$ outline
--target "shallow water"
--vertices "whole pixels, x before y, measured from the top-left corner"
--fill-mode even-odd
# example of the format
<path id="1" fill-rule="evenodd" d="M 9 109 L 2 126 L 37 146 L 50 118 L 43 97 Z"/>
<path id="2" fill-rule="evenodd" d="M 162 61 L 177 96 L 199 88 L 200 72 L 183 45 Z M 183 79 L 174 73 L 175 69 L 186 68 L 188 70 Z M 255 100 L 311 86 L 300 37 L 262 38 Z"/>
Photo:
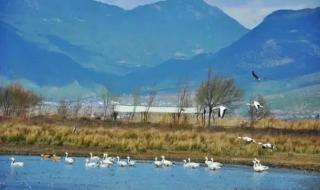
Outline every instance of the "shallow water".
<path id="1" fill-rule="evenodd" d="M 10 156 L 0 156 L 0 189 L 69 189 L 90 189 L 147 190 L 151 189 L 158 190 L 167 190 L 171 189 L 186 190 L 204 190 L 208 189 L 212 190 L 243 189 L 247 190 L 254 189 L 269 190 L 273 189 L 278 190 L 286 190 L 320 189 L 320 173 L 295 170 L 272 168 L 267 172 L 263 173 L 255 173 L 252 168 L 248 166 L 226 165 L 218 171 L 209 171 L 206 167 L 201 167 L 197 169 L 186 169 L 179 163 L 170 168 L 155 168 L 152 162 L 139 162 L 134 168 L 119 168 L 116 165 L 110 168 L 85 168 L 84 164 L 85 162 L 84 158 L 76 158 L 74 165 L 66 165 L 63 161 L 55 162 L 47 160 L 43 160 L 39 157 L 27 156 L 15 156 L 17 161 L 23 161 L 25 165 L 23 168 L 10 168 Z"/>

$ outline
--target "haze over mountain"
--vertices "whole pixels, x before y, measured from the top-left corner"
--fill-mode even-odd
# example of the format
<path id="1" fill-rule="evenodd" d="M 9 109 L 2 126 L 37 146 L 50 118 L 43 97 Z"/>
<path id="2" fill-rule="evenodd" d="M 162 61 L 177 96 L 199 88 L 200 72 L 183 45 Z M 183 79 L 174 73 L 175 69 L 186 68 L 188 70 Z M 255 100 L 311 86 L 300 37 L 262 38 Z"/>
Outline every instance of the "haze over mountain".
<path id="1" fill-rule="evenodd" d="M 151 85 L 155 83 L 164 88 L 175 88 L 176 81 L 183 80 L 191 81 L 196 84 L 207 76 L 206 74 L 209 67 L 216 74 L 234 78 L 237 83 L 245 90 L 247 96 L 251 96 L 257 94 L 262 94 L 270 98 L 270 101 L 274 108 L 278 108 L 282 110 L 301 110 L 302 107 L 312 110 L 317 110 L 320 105 L 319 101 L 320 79 L 320 8 L 306 9 L 296 11 L 288 10 L 283 10 L 277 11 L 265 18 L 263 22 L 231 45 L 223 49 L 216 53 L 203 54 L 187 60 L 182 60 L 172 59 L 156 67 L 127 75 L 122 82 L 129 81 L 131 86 Z M 259 82 L 254 81 L 251 75 L 253 69 L 263 80 Z"/>
<path id="2" fill-rule="evenodd" d="M 19 80 L 25 82 L 27 86 L 42 92 L 48 92 L 52 97 L 59 93 L 72 96 L 70 91 L 78 95 L 87 92 L 94 94 L 99 87 L 106 86 L 117 93 L 130 92 L 136 87 L 145 88 L 156 83 L 163 91 L 168 92 L 177 87 L 178 81 L 190 81 L 194 88 L 205 77 L 209 67 L 216 74 L 234 78 L 241 88 L 245 89 L 246 95 L 263 94 L 273 99 L 271 103 L 278 106 L 289 105 L 290 99 L 294 97 L 301 100 L 300 102 L 316 109 L 320 106 L 319 100 L 320 78 L 320 8 L 297 10 L 279 10 L 266 17 L 260 25 L 249 31 L 218 9 L 198 0 L 169 0 L 139 7 L 129 11 L 90 0 L 47 1 L 29 0 L 13 0 L 1 2 L 0 11 L 0 74 L 7 80 Z M 252 80 L 251 71 L 253 70 L 265 80 L 259 83 Z"/>
<path id="3" fill-rule="evenodd" d="M 15 31 L 12 27 L 0 22 L 1 39 L 0 48 L 1 65 L 0 66 L 0 73 L 4 73 L 9 79 L 17 79 L 24 78 L 31 81 L 35 81 L 40 85 L 61 86 L 65 84 L 71 83 L 76 80 L 81 84 L 102 83 L 108 78 L 109 82 L 112 77 L 104 73 L 99 73 L 92 70 L 84 68 L 69 57 L 62 53 L 47 51 L 39 47 L 35 44 L 24 40 L 21 36 L 18 35 L 19 31 Z M 62 73 L 67 72 L 66 75 Z"/>
<path id="4" fill-rule="evenodd" d="M 136 73 L 129 74 L 127 78 L 135 78 L 139 81 L 145 81 L 146 78 L 152 78 L 156 82 L 162 82 L 165 80 L 172 81 L 184 77 L 197 80 L 205 75 L 209 67 L 217 74 L 235 77 L 243 82 L 252 82 L 250 72 L 254 70 L 267 80 L 275 80 L 295 77 L 320 71 L 319 61 L 320 63 L 320 8 L 314 9 L 307 9 L 296 11 L 285 10 L 277 11 L 265 18 L 263 22 L 231 45 L 223 49 L 216 53 L 202 54 L 188 60 L 184 60 L 172 59 L 156 67 Z"/>
<path id="5" fill-rule="evenodd" d="M 63 54 L 82 66 L 102 72 L 120 75 L 147 67 L 155 66 L 173 57 L 184 58 L 189 58 L 196 54 L 207 52 L 214 52 L 229 45 L 247 32 L 247 29 L 217 8 L 211 6 L 200 0 L 169 0 L 139 7 L 129 11 L 113 6 L 89 0 L 44 1 L 33 0 L 1 0 L 0 11 L 0 20 L 19 31 L 21 38 L 32 43 L 45 51 L 49 51 Z M 43 55 L 38 55 L 38 59 L 45 64 L 47 57 Z M 27 59 L 22 56 L 14 59 L 21 64 Z M 61 63 L 66 61 L 57 59 Z M 18 48 L 21 44 L 15 44 Z"/>

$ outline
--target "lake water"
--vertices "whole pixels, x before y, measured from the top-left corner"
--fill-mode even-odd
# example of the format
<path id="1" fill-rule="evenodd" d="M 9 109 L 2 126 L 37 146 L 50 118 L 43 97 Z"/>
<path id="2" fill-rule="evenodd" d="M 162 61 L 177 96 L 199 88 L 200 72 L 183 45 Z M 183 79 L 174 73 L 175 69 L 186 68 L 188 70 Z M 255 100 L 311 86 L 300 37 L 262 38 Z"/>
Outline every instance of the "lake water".
<path id="1" fill-rule="evenodd" d="M 15 156 L 17 161 L 23 161 L 25 165 L 23 168 L 11 168 L 10 163 L 10 156 L 0 156 L 0 189 L 37 189 L 41 190 L 48 189 L 99 189 L 134 190 L 168 190 L 172 189 L 177 190 L 226 190 L 230 189 L 247 190 L 291 190 L 320 189 L 320 173 L 316 172 L 307 172 L 296 170 L 270 168 L 268 172 L 260 173 L 253 172 L 252 166 L 226 165 L 218 171 L 209 171 L 206 167 L 201 167 L 197 169 L 186 169 L 179 163 L 170 168 L 156 168 L 152 162 L 138 162 L 134 168 L 121 168 L 116 165 L 110 168 L 86 168 L 84 165 L 85 161 L 84 158 L 76 158 L 74 165 L 66 165 L 64 161 L 56 162 L 47 160 L 43 160 L 39 157 L 29 156 Z"/>

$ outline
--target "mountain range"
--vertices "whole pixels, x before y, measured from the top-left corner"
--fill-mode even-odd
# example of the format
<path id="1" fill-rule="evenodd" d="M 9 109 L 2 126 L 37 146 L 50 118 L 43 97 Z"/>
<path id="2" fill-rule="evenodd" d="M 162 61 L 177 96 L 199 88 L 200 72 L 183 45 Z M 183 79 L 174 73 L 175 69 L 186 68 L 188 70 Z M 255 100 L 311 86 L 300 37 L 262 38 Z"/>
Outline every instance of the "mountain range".
<path id="1" fill-rule="evenodd" d="M 242 25 L 219 9 L 211 6 L 200 0 L 174 0 L 162 1 L 149 5 L 141 6 L 131 10 L 126 10 L 110 5 L 91 0 L 46 1 L 38 0 L 12 0 L 8 1 L 2 0 L 0 7 L 0 20 L 19 31 L 19 35 L 27 41 L 32 42 L 46 51 L 60 53 L 72 59 L 83 67 L 110 74 L 121 75 L 157 65 L 173 57 L 185 59 L 204 52 L 214 52 L 229 45 L 248 31 Z M 47 60 L 47 57 L 38 56 L 39 60 Z M 20 56 L 19 62 L 25 61 L 24 57 Z M 62 63 L 66 60 L 56 60 Z"/>
<path id="2" fill-rule="evenodd" d="M 127 79 L 132 78 L 138 79 L 132 82 L 143 81 L 145 84 L 147 78 L 151 79 L 155 82 L 173 81 L 183 78 L 190 78 L 187 80 L 193 80 L 197 81 L 205 76 L 208 68 L 212 69 L 215 74 L 236 78 L 242 86 L 249 85 L 253 82 L 251 72 L 253 70 L 263 78 L 269 80 L 277 80 L 296 77 L 307 74 L 319 72 L 320 68 L 319 64 L 320 60 L 320 8 L 314 9 L 305 9 L 296 11 L 290 10 L 283 10 L 277 11 L 266 17 L 262 23 L 229 46 L 215 53 L 202 54 L 187 60 L 171 59 L 160 65 L 143 71 L 137 72 L 127 75 Z"/>
<path id="3" fill-rule="evenodd" d="M 45 91 L 55 98 L 60 94 L 76 95 L 71 93 L 91 95 L 105 86 L 119 93 L 127 93 L 136 88 L 146 89 L 155 84 L 164 92 L 172 92 L 180 81 L 190 81 L 194 90 L 210 68 L 215 74 L 234 78 L 237 84 L 246 91 L 246 98 L 256 94 L 263 94 L 268 97 L 275 108 L 286 105 L 289 111 L 294 106 L 298 111 L 302 105 L 290 105 L 290 98 L 297 97 L 304 106 L 316 111 L 320 106 L 319 99 L 320 79 L 320 8 L 296 10 L 278 10 L 267 16 L 261 24 L 251 30 L 245 28 L 218 8 L 210 6 L 201 0 L 168 0 L 127 10 L 90 0 L 47 1 L 31 0 L 14 0 L 1 2 L 0 9 L 0 74 L 5 82 L 19 80 L 32 89 L 41 92 Z M 251 75 L 253 70 L 263 79 L 259 82 L 254 81 Z"/>

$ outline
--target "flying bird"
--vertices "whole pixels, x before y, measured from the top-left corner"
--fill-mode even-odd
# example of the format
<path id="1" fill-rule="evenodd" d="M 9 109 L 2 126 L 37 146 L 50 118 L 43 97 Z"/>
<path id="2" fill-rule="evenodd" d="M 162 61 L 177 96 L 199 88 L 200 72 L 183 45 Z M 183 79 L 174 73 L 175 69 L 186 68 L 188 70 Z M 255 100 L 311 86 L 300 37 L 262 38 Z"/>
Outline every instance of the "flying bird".
<path id="1" fill-rule="evenodd" d="M 228 108 L 222 105 L 212 108 L 214 109 L 218 109 L 219 110 L 218 115 L 218 117 L 223 118 L 224 118 L 225 113 L 228 109 Z"/>
<path id="2" fill-rule="evenodd" d="M 252 106 L 256 108 L 256 110 L 260 110 L 259 109 L 263 108 L 263 107 L 259 102 L 255 100 L 255 101 L 252 102 L 254 103 L 247 103 L 248 106 Z"/>
<path id="3" fill-rule="evenodd" d="M 255 80 L 260 81 L 261 81 L 261 79 L 254 71 L 253 69 L 251 73 Z"/>

